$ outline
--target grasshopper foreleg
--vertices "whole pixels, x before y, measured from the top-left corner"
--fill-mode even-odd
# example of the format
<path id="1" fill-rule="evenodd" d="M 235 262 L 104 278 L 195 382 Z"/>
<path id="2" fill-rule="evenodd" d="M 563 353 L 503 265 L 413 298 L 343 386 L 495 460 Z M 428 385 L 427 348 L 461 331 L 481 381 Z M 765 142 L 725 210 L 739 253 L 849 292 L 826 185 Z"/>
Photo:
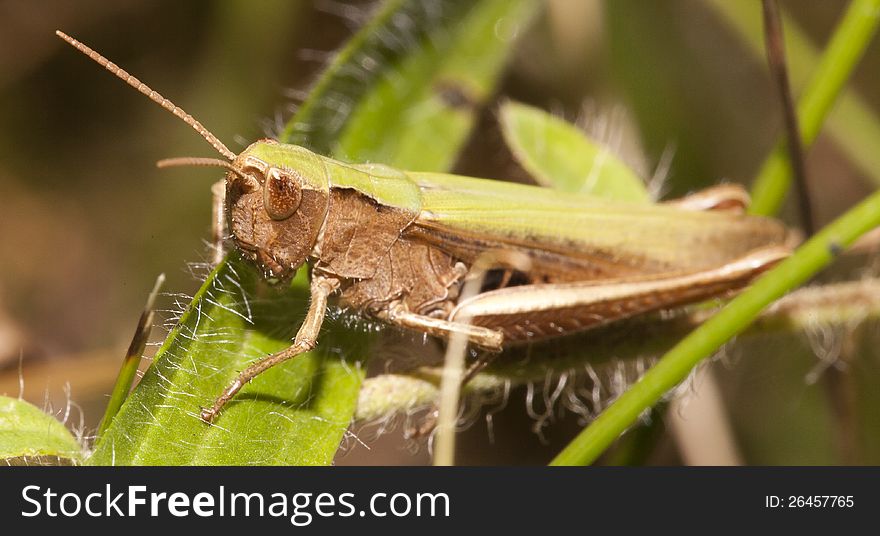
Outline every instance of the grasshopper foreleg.
<path id="1" fill-rule="evenodd" d="M 215 401 L 210 408 L 203 408 L 200 415 L 203 420 L 209 423 L 213 421 L 228 401 L 235 396 L 242 387 L 257 376 L 270 368 L 287 360 L 309 351 L 315 347 L 322 323 L 324 319 L 327 306 L 328 298 L 339 286 L 339 282 L 335 279 L 313 274 L 311 285 L 311 297 L 308 312 L 291 346 L 279 352 L 270 355 L 252 364 L 239 374 L 237 378 L 231 383 Z"/>
<path id="2" fill-rule="evenodd" d="M 218 265 L 225 256 L 224 240 L 227 233 L 226 225 L 225 204 L 226 180 L 220 180 L 212 185 L 211 189 L 212 193 L 212 245 L 213 255 L 212 260 L 214 266 Z"/>

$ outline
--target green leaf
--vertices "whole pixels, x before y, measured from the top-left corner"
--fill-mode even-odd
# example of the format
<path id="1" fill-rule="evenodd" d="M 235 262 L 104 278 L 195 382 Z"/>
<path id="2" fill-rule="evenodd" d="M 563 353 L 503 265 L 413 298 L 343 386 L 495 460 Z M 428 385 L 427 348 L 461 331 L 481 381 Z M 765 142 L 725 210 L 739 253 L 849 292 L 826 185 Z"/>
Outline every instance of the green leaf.
<path id="1" fill-rule="evenodd" d="M 57 458 L 78 463 L 82 456 L 82 448 L 74 437 L 61 422 L 29 403 L 15 398 L 0 396 L 0 459 L 12 463 L 17 459 L 46 458 Z"/>
<path id="2" fill-rule="evenodd" d="M 501 107 L 501 124 L 505 140 L 518 161 L 541 185 L 568 192 L 576 192 L 629 202 L 650 203 L 651 199 L 643 182 L 634 171 L 612 154 L 610 150 L 589 138 L 578 128 L 538 108 L 507 100 Z"/>
<path id="3" fill-rule="evenodd" d="M 271 369 L 243 388 L 211 427 L 198 419 L 199 407 L 209 405 L 242 368 L 257 358 L 286 347 L 303 318 L 308 300 L 306 271 L 302 269 L 289 288 L 270 288 L 252 264 L 234 252 L 209 276 L 153 360 L 153 364 L 98 443 L 89 464 L 330 464 L 354 413 L 372 336 L 343 326 L 341 321 L 326 321 L 317 350 Z M 449 168 L 475 122 L 477 111 L 492 91 L 517 31 L 497 31 L 526 25 L 536 4 L 526 0 L 449 1 L 431 4 L 420 0 L 396 0 L 384 3 L 371 21 L 351 39 L 329 66 L 278 139 L 299 144 L 319 153 L 361 161 L 378 160 L 391 165 L 432 170 Z M 451 88 L 467 90 L 467 106 L 449 96 Z"/>

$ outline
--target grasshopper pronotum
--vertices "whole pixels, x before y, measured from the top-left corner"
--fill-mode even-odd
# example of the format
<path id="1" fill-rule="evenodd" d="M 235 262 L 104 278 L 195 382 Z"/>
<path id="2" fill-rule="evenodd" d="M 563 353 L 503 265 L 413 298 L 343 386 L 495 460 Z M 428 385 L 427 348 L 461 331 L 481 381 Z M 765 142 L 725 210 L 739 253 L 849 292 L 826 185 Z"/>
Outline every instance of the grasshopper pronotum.
<path id="1" fill-rule="evenodd" d="M 307 314 L 291 346 L 249 365 L 200 416 L 209 423 L 245 384 L 265 370 L 315 347 L 329 299 L 334 295 L 343 306 L 394 325 L 440 337 L 462 334 L 479 347 L 491 350 L 593 328 L 644 313 L 681 306 L 737 290 L 789 253 L 787 229 L 776 221 L 742 214 L 748 196 L 739 187 L 723 186 L 659 205 L 629 205 L 537 187 L 447 174 L 403 171 L 380 165 L 345 163 L 269 139 L 257 141 L 236 155 L 190 115 L 87 46 L 59 31 L 60 37 L 195 129 L 224 159 L 186 158 L 161 161 L 160 166 L 182 165 L 217 166 L 228 170 L 215 192 L 215 240 L 221 241 L 227 225 L 236 246 L 260 265 L 267 276 L 283 280 L 307 262 L 311 268 L 311 299 Z M 474 296 L 458 300 L 462 282 L 474 263 L 492 252 L 509 253 L 529 260 L 512 278 L 509 269 Z"/>

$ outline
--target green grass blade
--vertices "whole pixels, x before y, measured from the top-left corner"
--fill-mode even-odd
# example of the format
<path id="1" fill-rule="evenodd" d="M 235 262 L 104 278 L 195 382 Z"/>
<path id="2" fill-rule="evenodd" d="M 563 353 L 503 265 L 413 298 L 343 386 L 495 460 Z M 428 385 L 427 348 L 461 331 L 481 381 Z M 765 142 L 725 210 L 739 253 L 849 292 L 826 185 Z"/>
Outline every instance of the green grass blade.
<path id="1" fill-rule="evenodd" d="M 880 153 L 877 149 L 880 144 L 880 120 L 862 96 L 852 88 L 845 88 L 827 119 L 826 128 L 839 147 L 876 186 L 880 186 Z M 763 30 L 760 6 L 756 3 L 732 2 L 725 0 L 708 0 L 708 4 L 715 8 L 732 28 L 737 31 L 761 65 L 766 65 Z M 805 85 L 819 58 L 819 52 L 795 20 L 784 16 L 784 28 L 788 64 L 793 86 L 797 88 Z"/>
<path id="2" fill-rule="evenodd" d="M 835 100 L 842 90 L 868 45 L 880 22 L 880 0 L 853 0 L 839 24 L 809 82 L 803 91 L 798 103 L 798 118 L 804 146 L 810 146 L 817 136 L 821 127 Z M 760 169 L 753 187 L 750 213 L 767 215 L 776 213 L 784 200 L 792 178 L 792 172 L 785 144 L 779 143 Z"/>
<path id="3" fill-rule="evenodd" d="M 96 446 L 90 464 L 330 464 L 355 410 L 363 372 L 361 365 L 369 356 L 369 335 L 347 329 L 332 320 L 325 325 L 318 349 L 266 372 L 246 387 L 211 427 L 198 420 L 199 406 L 208 405 L 244 366 L 258 357 L 285 347 L 302 319 L 308 300 L 304 270 L 285 290 L 267 287 L 251 263 L 233 254 L 212 272 L 156 356 L 155 361 Z M 419 0 L 395 0 L 385 3 L 367 26 L 357 33 L 331 63 L 279 138 L 309 147 L 319 153 L 360 160 L 380 159 L 391 165 L 441 170 L 451 165 L 475 120 L 477 111 L 494 86 L 516 33 L 498 35 L 499 19 L 515 27 L 526 25 L 535 3 L 524 0 L 450 1 L 429 5 Z M 467 109 L 444 93 L 446 81 L 460 82 L 473 90 Z M 413 140 L 433 140 L 419 149 Z"/>
<path id="4" fill-rule="evenodd" d="M 315 86 L 308 101 L 280 135 L 280 140 L 305 146 L 317 152 L 357 162 L 378 162 L 415 171 L 444 171 L 453 165 L 460 147 L 468 136 L 481 106 L 492 92 L 515 38 L 526 29 L 537 5 L 531 0 L 485 0 L 479 1 L 449 0 L 431 5 L 415 0 L 395 0 L 387 3 L 371 23 L 352 39 L 328 68 L 326 76 Z M 353 72 L 352 66 L 368 62 L 365 58 L 383 58 L 394 70 L 376 68 Z M 407 20 L 415 33 L 401 36 L 396 24 L 397 19 Z M 353 110 L 350 105 L 356 98 L 360 104 Z M 321 125 L 322 130 L 315 133 L 313 125 Z"/>
<path id="5" fill-rule="evenodd" d="M 140 359 L 144 352 L 152 328 L 155 315 L 154 310 L 155 300 L 165 279 L 164 273 L 159 275 L 154 286 L 148 297 L 145 307 L 140 317 L 134 334 L 121 366 L 103 417 L 98 428 L 97 437 L 102 436 L 118 412 L 128 395 L 138 371 Z"/>
<path id="6" fill-rule="evenodd" d="M 593 141 L 578 128 L 538 108 L 507 100 L 502 106 L 500 116 L 503 135 L 512 152 L 519 162 L 541 185 L 567 192 L 577 192 L 629 202 L 651 203 L 651 199 L 643 182 L 634 171 L 621 161 L 608 149 Z"/>
<path id="7" fill-rule="evenodd" d="M 603 412 L 552 461 L 552 465 L 578 465 L 591 463 L 647 409 L 659 401 L 670 390 L 686 378 L 695 366 L 748 326 L 766 306 L 800 284 L 806 281 L 831 262 L 840 251 L 853 243 L 858 237 L 880 224 L 880 192 L 874 194 L 818 233 L 801 247 L 790 257 L 758 280 L 746 291 L 733 300 L 715 316 L 695 330 L 667 353 L 637 382 Z"/>
<path id="8" fill-rule="evenodd" d="M 29 403 L 15 398 L 0 396 L 0 462 L 16 463 L 17 459 L 25 462 L 33 458 L 42 459 L 51 458 L 78 463 L 82 456 L 82 448 L 74 437 L 61 422 Z"/>

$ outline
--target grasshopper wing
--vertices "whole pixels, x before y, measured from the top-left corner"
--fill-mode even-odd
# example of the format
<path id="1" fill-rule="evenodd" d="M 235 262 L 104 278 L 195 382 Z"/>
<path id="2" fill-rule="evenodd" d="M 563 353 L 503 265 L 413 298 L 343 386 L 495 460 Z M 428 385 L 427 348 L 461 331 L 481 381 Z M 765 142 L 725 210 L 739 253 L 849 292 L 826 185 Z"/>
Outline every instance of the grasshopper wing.
<path id="1" fill-rule="evenodd" d="M 539 282 L 579 282 L 650 276 L 668 277 L 714 269 L 734 261 L 756 250 L 785 245 L 789 234 L 782 224 L 774 220 L 730 212 L 685 210 L 672 205 L 631 205 L 609 202 L 589 196 L 563 193 L 544 188 L 490 180 L 429 173 L 408 173 L 421 188 L 422 210 L 408 232 L 467 261 L 474 261 L 482 252 L 493 249 L 522 251 L 532 257 Z"/>

